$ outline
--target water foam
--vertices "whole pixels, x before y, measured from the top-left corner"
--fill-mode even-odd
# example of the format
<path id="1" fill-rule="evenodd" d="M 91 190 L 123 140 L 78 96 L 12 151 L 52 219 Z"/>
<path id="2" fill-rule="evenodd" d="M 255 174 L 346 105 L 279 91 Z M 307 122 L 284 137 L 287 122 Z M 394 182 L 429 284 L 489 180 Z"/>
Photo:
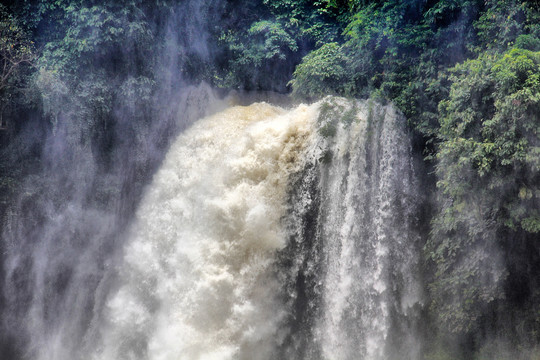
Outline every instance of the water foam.
<path id="1" fill-rule="evenodd" d="M 105 322 L 100 329 L 102 341 L 93 359 L 209 360 L 326 359 L 348 360 L 417 359 L 420 355 L 415 333 L 412 308 L 421 301 L 418 273 L 418 236 L 414 229 L 415 200 L 417 192 L 404 120 L 393 108 L 370 103 L 330 98 L 312 105 L 286 110 L 263 103 L 231 108 L 219 114 L 198 121 L 175 141 L 149 187 L 130 229 L 116 289 L 108 298 Z"/>
<path id="2" fill-rule="evenodd" d="M 280 341 L 279 330 L 286 313 L 279 299 L 281 286 L 272 275 L 275 253 L 287 245 L 281 219 L 285 212 L 285 204 L 289 175 L 303 168 L 303 152 L 313 140 L 317 106 L 300 106 L 291 112 L 261 103 L 245 107 L 234 107 L 214 116 L 201 120 L 179 137 L 173 145 L 143 200 L 130 232 L 130 240 L 125 250 L 124 263 L 120 272 L 118 289 L 108 302 L 107 323 L 103 330 L 103 343 L 97 359 L 269 359 Z"/>

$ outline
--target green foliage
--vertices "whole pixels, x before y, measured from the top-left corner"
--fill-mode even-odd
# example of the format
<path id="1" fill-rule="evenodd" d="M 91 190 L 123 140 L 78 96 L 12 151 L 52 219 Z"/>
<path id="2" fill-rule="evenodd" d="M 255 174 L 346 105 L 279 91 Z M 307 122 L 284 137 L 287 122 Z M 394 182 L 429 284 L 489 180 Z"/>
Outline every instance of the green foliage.
<path id="1" fill-rule="evenodd" d="M 44 17 L 36 20 L 40 24 L 46 20 L 46 15 L 51 13 L 55 14 L 53 25 L 57 27 L 56 33 L 44 43 L 42 54 L 36 62 L 38 70 L 34 77 L 34 83 L 41 95 L 41 103 L 44 113 L 55 127 L 60 114 L 70 114 L 71 119 L 79 121 L 89 132 L 86 137 L 91 138 L 93 131 L 113 118 L 112 112 L 116 99 L 126 99 L 124 95 L 131 94 L 131 106 L 149 104 L 148 85 L 153 82 L 149 79 L 154 56 L 158 49 L 156 44 L 152 41 L 152 33 L 143 12 L 136 1 L 117 2 L 98 5 L 84 1 L 67 3 L 60 1 L 53 4 L 38 2 L 38 8 Z M 135 92 L 130 89 L 139 85 L 142 92 Z M 137 116 L 145 116 L 141 111 Z"/>
<path id="2" fill-rule="evenodd" d="M 281 60 L 286 60 L 286 55 L 284 50 L 296 51 L 298 47 L 295 41 L 282 27 L 278 22 L 261 21 L 253 24 L 248 31 L 248 35 L 252 38 L 262 38 L 263 42 L 255 42 L 255 48 L 246 49 L 246 57 L 256 64 L 260 64 L 263 59 L 270 59 L 277 57 Z"/>
<path id="3" fill-rule="evenodd" d="M 347 15 L 353 7 L 353 2 L 333 0 L 309 1 L 305 0 L 263 0 L 263 2 L 271 11 L 274 16 L 294 32 L 298 38 L 305 38 L 315 42 L 315 46 L 320 46 L 330 42 L 336 41 L 339 37 L 343 22 L 336 22 L 335 19 L 345 20 Z"/>
<path id="4" fill-rule="evenodd" d="M 305 78 L 300 79 L 303 74 L 317 73 L 317 66 L 321 67 L 321 73 L 346 77 L 347 80 L 333 86 L 308 86 L 305 92 L 309 93 L 313 87 L 312 96 L 321 96 L 321 89 L 328 89 L 332 93 L 365 97 L 375 93 L 394 102 L 405 114 L 416 127 L 427 134 L 432 133 L 437 125 L 436 115 L 438 101 L 446 95 L 445 85 L 438 78 L 439 72 L 446 66 L 455 64 L 471 53 L 466 45 L 475 38 L 473 24 L 477 14 L 478 1 L 455 2 L 457 1 L 419 2 L 387 1 L 383 2 L 358 2 L 351 6 L 347 16 L 339 19 L 346 19 L 343 33 L 345 41 L 330 48 L 322 46 L 306 57 L 299 68 L 309 61 L 310 67 L 309 71 L 296 71 L 292 83 L 295 92 L 294 84 L 306 83 Z M 329 72 L 328 67 L 337 64 L 335 75 Z"/>
<path id="5" fill-rule="evenodd" d="M 343 53 L 341 47 L 336 43 L 329 43 L 324 45 L 320 48 L 312 52 L 303 59 L 302 63 L 298 65 L 294 73 L 294 78 L 290 83 L 293 89 L 293 95 L 300 97 L 324 96 L 330 94 L 339 94 L 345 91 L 350 77 L 348 71 L 347 57 Z"/>
<path id="6" fill-rule="evenodd" d="M 235 2 L 228 2 L 229 11 L 234 13 L 230 22 L 231 26 L 224 28 L 220 35 L 220 44 L 223 48 L 219 65 L 214 70 L 212 81 L 216 85 L 224 87 L 255 89 L 267 89 L 285 92 L 294 68 L 300 61 L 304 55 L 315 47 L 320 47 L 341 40 L 343 28 L 356 5 L 354 1 L 331 0 L 312 1 L 264 0 L 262 1 L 248 1 L 239 6 L 234 6 Z M 260 16 L 253 16 L 254 12 Z"/>
<path id="7" fill-rule="evenodd" d="M 522 49 L 512 49 L 502 55 L 483 53 L 477 58 L 458 65 L 449 71 L 448 80 L 452 83 L 448 99 L 440 102 L 441 125 L 438 135 L 440 140 L 437 156 L 437 174 L 441 209 L 434 221 L 433 231 L 427 250 L 436 265 L 435 279 L 431 287 L 434 303 L 439 318 L 451 331 L 467 332 L 475 329 L 490 303 L 506 298 L 502 287 L 508 275 L 499 257 L 501 252 L 497 234 L 510 231 L 539 233 L 540 224 L 537 210 L 540 206 L 540 174 L 535 157 L 540 140 L 540 54 Z"/>
<path id="8" fill-rule="evenodd" d="M 531 29 L 531 26 L 538 26 L 530 23 L 534 17 L 533 11 L 530 4 L 521 1 L 513 0 L 498 0 L 489 2 L 486 9 L 475 23 L 479 38 L 482 45 L 487 48 L 497 48 L 502 51 L 515 42 L 517 37 Z"/>
<path id="9" fill-rule="evenodd" d="M 392 100 L 407 116 L 413 124 L 426 131 L 433 120 L 430 115 L 435 113 L 441 90 L 437 79 L 440 69 L 461 60 L 467 52 L 465 45 L 472 37 L 470 25 L 474 18 L 474 10 L 477 4 L 473 1 L 440 1 L 429 4 L 395 1 L 388 1 L 380 3 L 374 2 L 359 10 L 353 17 L 346 29 L 346 48 L 351 57 L 355 81 L 353 95 L 363 95 L 375 91 Z"/>
<path id="10" fill-rule="evenodd" d="M 441 122 L 441 129 L 439 136 L 442 140 L 438 156 L 441 163 L 449 158 L 454 159 L 456 169 L 452 171 L 448 170 L 448 166 L 440 165 L 441 187 L 444 193 L 454 198 L 466 194 L 454 182 L 444 180 L 454 173 L 469 173 L 478 181 L 483 180 L 490 190 L 504 191 L 509 193 L 509 203 L 503 205 L 508 211 L 501 214 L 501 222 L 508 224 L 519 224 L 524 216 L 512 211 L 515 200 L 519 203 L 535 200 L 536 181 L 539 174 L 533 154 L 540 142 L 539 133 L 540 88 L 539 73 L 540 54 L 520 49 L 513 49 L 502 56 L 484 54 L 477 59 L 468 61 L 455 67 L 449 77 L 452 84 L 449 99 L 440 102 Z M 508 188 L 508 182 L 515 183 L 513 191 Z M 534 209 L 534 202 L 527 204 L 529 208 Z M 520 187 L 522 193 L 527 195 L 518 196 Z"/>
<path id="11" fill-rule="evenodd" d="M 540 39 L 530 34 L 522 34 L 516 38 L 516 41 L 515 46 L 518 48 L 534 51 L 540 51 Z"/>
<path id="12" fill-rule="evenodd" d="M 24 91 L 36 57 L 34 45 L 27 32 L 20 23 L 20 20 L 11 14 L 6 7 L 0 4 L 0 127 L 7 126 L 7 117 L 14 113 L 24 100 Z"/>
<path id="13" fill-rule="evenodd" d="M 230 87 L 235 87 L 246 86 L 257 88 L 262 88 L 269 87 L 269 83 L 274 81 L 272 73 L 275 68 L 280 67 L 287 67 L 287 62 L 289 57 L 299 49 L 296 41 L 290 33 L 285 30 L 281 23 L 269 21 L 259 21 L 253 23 L 244 33 L 234 32 L 231 30 L 225 34 L 222 34 L 220 40 L 224 43 L 228 50 L 230 59 L 229 64 L 229 72 L 219 85 Z"/>
<path id="14" fill-rule="evenodd" d="M 104 63 L 103 59 L 116 59 L 121 61 L 122 57 L 127 58 L 130 54 L 141 51 L 149 53 L 149 45 L 151 41 L 151 34 L 147 26 L 142 20 L 143 16 L 139 9 L 133 6 L 120 7 L 113 5 L 95 5 L 90 7 L 69 5 L 64 9 L 63 22 L 66 26 L 64 35 L 56 40 L 47 42 L 44 48 L 43 54 L 40 59 L 39 66 L 55 72 L 62 76 L 83 77 L 85 73 L 79 69 L 89 70 L 96 65 L 103 67 Z"/>
<path id="15" fill-rule="evenodd" d="M 0 75 L 0 91 L 11 85 L 16 80 L 14 80 L 21 71 L 22 65 L 27 64 L 31 64 L 35 57 L 34 45 L 24 28 L 19 24 L 19 20 L 11 14 L 8 11 L 4 6 L 0 4 L 0 57 L 2 73 Z"/>

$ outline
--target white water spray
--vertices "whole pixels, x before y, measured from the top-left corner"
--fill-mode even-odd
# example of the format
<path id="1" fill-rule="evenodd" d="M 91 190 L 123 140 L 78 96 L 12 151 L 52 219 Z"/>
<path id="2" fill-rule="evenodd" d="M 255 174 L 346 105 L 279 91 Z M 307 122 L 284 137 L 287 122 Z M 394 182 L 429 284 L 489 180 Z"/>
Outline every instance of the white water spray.
<path id="1" fill-rule="evenodd" d="M 397 348 L 401 357 L 414 359 L 419 355 L 412 336 L 391 328 L 419 301 L 414 232 L 410 227 L 414 189 L 410 151 L 400 118 L 393 109 L 371 104 L 329 98 L 322 102 L 288 111 L 262 103 L 244 107 L 235 107 L 198 122 L 176 140 L 149 188 L 130 230 L 116 290 L 109 298 L 106 313 L 107 322 L 101 327 L 102 343 L 94 359 L 106 360 L 119 359 L 216 359 L 357 359 L 378 360 L 392 357 Z M 393 349 L 387 344 L 393 332 L 402 339 Z M 414 329 L 404 329 L 411 335 Z"/>
<path id="2" fill-rule="evenodd" d="M 277 298 L 281 287 L 270 274 L 276 251 L 285 247 L 285 237 L 280 221 L 285 212 L 285 201 L 289 175 L 302 169 L 304 149 L 312 140 L 317 107 L 302 106 L 290 112 L 263 103 L 245 107 L 236 107 L 200 121 L 178 138 L 170 150 L 142 203 L 130 233 L 130 241 L 125 251 L 125 261 L 120 274 L 120 287 L 108 303 L 109 322 L 104 330 L 103 351 L 96 359 L 268 359 L 279 344 L 279 329 L 285 313 Z"/>

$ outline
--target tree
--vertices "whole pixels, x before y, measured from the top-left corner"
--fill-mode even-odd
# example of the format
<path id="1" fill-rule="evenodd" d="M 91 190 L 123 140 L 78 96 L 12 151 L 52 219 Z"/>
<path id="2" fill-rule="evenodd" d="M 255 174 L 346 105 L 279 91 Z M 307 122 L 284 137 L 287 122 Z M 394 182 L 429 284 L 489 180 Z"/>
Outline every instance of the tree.
<path id="1" fill-rule="evenodd" d="M 513 312 L 517 306 L 511 306 L 511 293 L 516 286 L 509 285 L 515 280 L 516 269 L 524 267 L 531 285 L 539 282 L 535 260 L 527 265 L 516 264 L 515 255 L 522 262 L 529 257 L 526 252 L 540 248 L 533 240 L 540 232 L 540 70 L 540 52 L 514 48 L 500 55 L 486 52 L 451 69 L 448 76 L 451 86 L 449 97 L 440 103 L 441 127 L 438 133 L 439 140 L 436 172 L 438 180 L 440 210 L 434 219 L 432 234 L 426 248 L 435 265 L 435 272 L 431 290 L 438 319 L 451 331 L 464 334 L 477 330 L 489 317 L 494 305 L 504 303 L 505 312 Z M 520 298 L 537 295 L 518 294 Z"/>
<path id="2" fill-rule="evenodd" d="M 293 89 L 293 95 L 304 98 L 315 97 L 321 97 L 331 94 L 343 94 L 347 88 L 346 84 L 350 81 L 350 77 L 348 59 L 338 43 L 328 43 L 313 51 L 303 58 L 302 62 L 296 67 L 294 74 L 294 78 L 290 83 Z"/>
<path id="3" fill-rule="evenodd" d="M 26 78 L 36 59 L 36 55 L 33 42 L 30 39 L 27 33 L 20 24 L 17 18 L 10 14 L 5 6 L 0 4 L 0 128 L 5 128 L 7 124 L 6 114 L 12 111 L 16 104 L 20 95 L 26 84 Z"/>

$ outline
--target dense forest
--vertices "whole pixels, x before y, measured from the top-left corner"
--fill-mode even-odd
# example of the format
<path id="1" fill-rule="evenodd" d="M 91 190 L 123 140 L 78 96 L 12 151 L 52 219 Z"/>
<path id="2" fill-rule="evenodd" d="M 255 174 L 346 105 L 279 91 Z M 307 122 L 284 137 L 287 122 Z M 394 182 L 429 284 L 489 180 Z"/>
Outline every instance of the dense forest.
<path id="1" fill-rule="evenodd" d="M 2 1 L 0 13 L 0 231 L 8 227 L 13 212 L 32 212 L 32 207 L 68 180 L 57 170 L 55 184 L 40 178 L 40 170 L 61 156 L 59 167 L 74 169 L 89 156 L 97 160 L 96 178 L 87 181 L 83 175 L 67 186 L 73 197 L 81 196 L 98 208 L 116 199 L 120 227 L 127 222 L 141 190 L 154 171 L 171 135 L 189 124 L 174 123 L 175 107 L 168 102 L 172 94 L 205 82 L 218 91 L 285 93 L 294 102 L 311 102 L 330 95 L 392 103 L 406 116 L 414 150 L 422 160 L 423 202 L 420 225 L 423 229 L 422 262 L 425 302 L 421 307 L 424 359 L 536 359 L 540 353 L 540 2 L 536 0 L 313 0 L 205 0 L 186 2 L 171 0 L 129 0 L 107 1 L 83 0 Z M 11 354 L 13 339 L 0 339 L 0 352 Z M 78 182 L 89 183 L 85 195 L 77 193 Z M 65 141 L 52 144 L 50 135 L 60 133 Z M 42 191 L 31 193 L 29 184 L 42 184 Z M 131 144 L 129 152 L 117 153 L 127 143 Z M 22 194 L 27 194 L 19 205 L 13 202 Z M 120 162 L 128 172 L 113 169 Z M 0 308 L 9 305 L 0 299 Z"/>

